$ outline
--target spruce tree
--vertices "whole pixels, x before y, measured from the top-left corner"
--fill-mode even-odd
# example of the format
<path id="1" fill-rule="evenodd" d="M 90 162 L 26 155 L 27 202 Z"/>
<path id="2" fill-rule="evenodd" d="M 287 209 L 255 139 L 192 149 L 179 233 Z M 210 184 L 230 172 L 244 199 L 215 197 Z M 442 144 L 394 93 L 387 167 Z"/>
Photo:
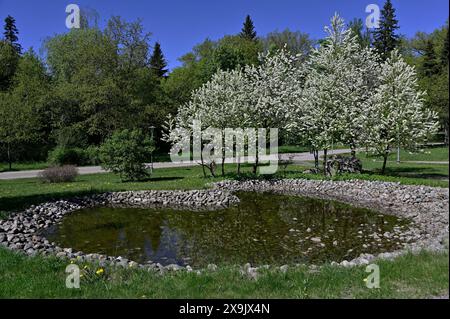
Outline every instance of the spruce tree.
<path id="1" fill-rule="evenodd" d="M 443 47 L 441 54 L 440 61 L 442 66 L 444 67 L 448 65 L 449 59 L 449 37 L 448 28 L 447 26 L 446 34 Z"/>
<path id="2" fill-rule="evenodd" d="M 385 60 L 389 57 L 391 52 L 397 47 L 399 41 L 399 37 L 396 33 L 396 31 L 399 27 L 398 24 L 398 20 L 396 19 L 395 10 L 392 4 L 391 0 L 387 0 L 382 10 L 380 19 L 379 26 L 374 32 L 373 36 L 374 40 L 374 46 L 377 50 L 381 57 Z"/>
<path id="3" fill-rule="evenodd" d="M 422 74 L 426 77 L 431 77 L 439 73 L 440 72 L 440 68 L 435 52 L 434 46 L 432 41 L 431 40 L 427 40 L 425 51 L 423 57 L 423 61 L 421 69 Z"/>
<path id="4" fill-rule="evenodd" d="M 251 40 L 255 40 L 257 34 L 255 30 L 254 24 L 250 16 L 251 15 L 247 15 L 241 31 L 240 36 L 245 39 Z"/>
<path id="5" fill-rule="evenodd" d="M 167 63 L 162 52 L 161 47 L 159 42 L 156 42 L 154 48 L 153 53 L 150 59 L 150 67 L 154 70 L 158 77 L 164 77 L 165 75 L 168 71 L 166 68 L 167 67 Z"/>
<path id="6" fill-rule="evenodd" d="M 18 30 L 15 24 L 15 20 L 12 16 L 8 15 L 4 21 L 5 21 L 4 30 L 4 37 L 6 42 L 13 46 L 17 53 L 21 54 L 21 47 L 19 43 L 17 42 L 18 40 Z"/>

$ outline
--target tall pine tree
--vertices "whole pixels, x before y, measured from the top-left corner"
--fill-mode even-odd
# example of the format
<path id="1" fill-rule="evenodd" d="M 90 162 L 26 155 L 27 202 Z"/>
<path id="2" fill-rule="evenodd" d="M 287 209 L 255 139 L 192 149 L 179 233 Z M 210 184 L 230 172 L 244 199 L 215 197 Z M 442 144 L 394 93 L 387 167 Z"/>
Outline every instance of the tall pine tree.
<path id="1" fill-rule="evenodd" d="M 245 39 L 251 40 L 255 40 L 257 35 L 256 31 L 255 30 L 254 24 L 250 16 L 251 15 L 247 15 L 241 31 L 240 36 Z"/>
<path id="2" fill-rule="evenodd" d="M 21 52 L 21 47 L 19 43 L 18 42 L 18 30 L 15 24 L 16 22 L 14 18 L 12 16 L 8 15 L 4 21 L 5 21 L 4 30 L 4 37 L 6 42 L 13 46 L 17 53 L 20 54 Z"/>
<path id="3" fill-rule="evenodd" d="M 150 67 L 154 70 L 158 77 L 164 77 L 165 75 L 168 71 L 166 68 L 167 67 L 167 63 L 162 52 L 161 47 L 159 42 L 156 42 L 154 48 L 152 55 L 150 59 Z"/>
<path id="4" fill-rule="evenodd" d="M 421 67 L 421 71 L 424 76 L 427 77 L 431 77 L 438 74 L 440 72 L 440 68 L 438 60 L 436 56 L 434 46 L 432 40 L 428 39 L 426 44 L 425 51 L 423 57 L 423 62 Z"/>
<path id="5" fill-rule="evenodd" d="M 445 39 L 444 42 L 443 47 L 440 58 L 441 62 L 440 60 L 442 66 L 448 66 L 449 58 L 449 39 L 448 26 L 447 26 Z"/>
<path id="6" fill-rule="evenodd" d="M 380 19 L 379 26 L 374 32 L 373 36 L 374 40 L 374 46 L 385 61 L 390 56 L 391 52 L 395 49 L 398 44 L 399 40 L 399 36 L 396 34 L 396 30 L 399 28 L 398 24 L 398 20 L 396 19 L 395 10 L 392 4 L 391 0 L 387 0 L 382 10 Z"/>

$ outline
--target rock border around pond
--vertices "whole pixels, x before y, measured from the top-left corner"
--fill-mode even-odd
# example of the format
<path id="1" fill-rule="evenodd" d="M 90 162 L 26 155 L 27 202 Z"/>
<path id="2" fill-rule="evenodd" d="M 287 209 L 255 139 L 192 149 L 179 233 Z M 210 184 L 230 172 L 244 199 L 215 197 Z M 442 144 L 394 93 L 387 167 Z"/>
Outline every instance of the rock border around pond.
<path id="1" fill-rule="evenodd" d="M 355 206 L 374 209 L 383 213 L 410 219 L 412 222 L 408 236 L 412 241 L 401 250 L 376 255 L 364 254 L 355 259 L 338 263 L 332 261 L 332 265 L 350 266 L 366 264 L 376 258 L 391 259 L 411 251 L 417 252 L 423 249 L 437 251 L 445 249 L 444 239 L 448 237 L 448 206 L 449 190 L 422 186 L 402 185 L 398 183 L 355 180 L 349 181 L 325 181 L 317 180 L 286 179 L 282 180 L 258 180 L 238 181 L 228 180 L 212 184 L 212 190 L 176 191 L 135 191 L 108 193 L 50 202 L 31 207 L 24 211 L 14 214 L 8 219 L 0 221 L 0 245 L 32 255 L 55 255 L 62 258 L 74 259 L 81 262 L 97 262 L 101 265 L 106 265 L 143 268 L 160 271 L 185 269 L 191 271 L 191 266 L 168 265 L 164 266 L 157 263 L 139 264 L 122 257 L 109 256 L 98 254 L 88 254 L 68 248 L 59 247 L 38 233 L 56 224 L 67 214 L 80 209 L 99 206 L 164 207 L 200 210 L 211 210 L 223 208 L 236 204 L 240 199 L 231 193 L 237 191 L 271 192 L 282 194 L 304 196 L 341 201 Z M 254 268 L 247 264 L 242 270 L 252 278 L 258 268 Z M 288 265 L 279 267 L 280 271 L 285 271 Z M 216 265 L 210 265 L 209 270 L 216 268 Z"/>

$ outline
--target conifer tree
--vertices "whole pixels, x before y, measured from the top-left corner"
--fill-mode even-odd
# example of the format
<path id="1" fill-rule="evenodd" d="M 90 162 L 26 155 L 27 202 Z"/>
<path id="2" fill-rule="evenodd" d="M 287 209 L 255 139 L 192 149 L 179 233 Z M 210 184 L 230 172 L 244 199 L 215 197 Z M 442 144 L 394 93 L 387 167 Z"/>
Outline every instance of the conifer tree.
<path id="1" fill-rule="evenodd" d="M 432 41 L 428 40 L 426 44 L 425 51 L 423 57 L 424 59 L 421 68 L 422 74 L 426 77 L 431 77 L 439 73 L 440 72 L 440 68 L 435 52 L 434 46 Z"/>
<path id="2" fill-rule="evenodd" d="M 165 75 L 168 71 L 166 68 L 167 67 L 167 63 L 162 52 L 161 47 L 159 42 L 156 42 L 154 48 L 152 55 L 150 59 L 150 67 L 154 70 L 158 77 L 164 77 Z"/>
<path id="3" fill-rule="evenodd" d="M 381 57 L 385 60 L 389 57 L 391 52 L 397 47 L 399 41 L 399 37 L 396 33 L 396 31 L 399 27 L 398 25 L 398 21 L 396 18 L 395 9 L 392 4 L 391 0 L 387 0 L 381 12 L 381 16 L 379 24 L 379 28 L 375 30 L 373 35 L 374 41 L 374 46 L 377 50 Z"/>
<path id="4" fill-rule="evenodd" d="M 254 24 L 250 16 L 251 15 L 247 15 L 240 34 L 241 37 L 250 40 L 255 40 L 257 34 L 255 30 Z"/>
<path id="5" fill-rule="evenodd" d="M 441 65 L 445 67 L 446 66 L 448 66 L 449 56 L 449 40 L 448 25 L 447 27 L 446 34 L 443 47 L 441 54 L 440 61 L 441 59 Z"/>
<path id="6" fill-rule="evenodd" d="M 15 24 L 15 20 L 12 16 L 8 15 L 4 21 L 5 21 L 4 30 L 4 37 L 6 42 L 13 46 L 17 53 L 20 54 L 21 52 L 21 47 L 19 43 L 18 42 L 18 30 Z"/>

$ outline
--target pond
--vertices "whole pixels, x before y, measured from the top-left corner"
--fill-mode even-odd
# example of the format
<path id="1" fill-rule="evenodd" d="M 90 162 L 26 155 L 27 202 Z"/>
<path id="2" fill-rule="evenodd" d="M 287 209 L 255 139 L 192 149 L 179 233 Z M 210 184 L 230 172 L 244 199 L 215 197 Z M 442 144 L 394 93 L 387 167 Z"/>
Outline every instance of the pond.
<path id="1" fill-rule="evenodd" d="M 248 193 L 236 193 L 241 201 L 237 206 L 219 210 L 199 212 L 169 209 L 155 209 L 98 207 L 80 210 L 67 215 L 59 224 L 48 229 L 44 235 L 62 247 L 70 247 L 88 253 L 99 253 L 114 256 L 122 256 L 140 263 L 145 263 L 150 260 L 164 265 L 175 264 L 203 267 L 210 263 L 221 265 L 228 264 L 244 264 L 249 262 L 253 265 L 300 263 L 317 263 L 348 260 L 358 257 L 362 253 L 378 253 L 402 248 L 401 233 L 408 228 L 408 222 L 389 215 L 385 215 L 366 209 L 356 208 L 339 202 L 294 196 L 265 193 Z"/>

